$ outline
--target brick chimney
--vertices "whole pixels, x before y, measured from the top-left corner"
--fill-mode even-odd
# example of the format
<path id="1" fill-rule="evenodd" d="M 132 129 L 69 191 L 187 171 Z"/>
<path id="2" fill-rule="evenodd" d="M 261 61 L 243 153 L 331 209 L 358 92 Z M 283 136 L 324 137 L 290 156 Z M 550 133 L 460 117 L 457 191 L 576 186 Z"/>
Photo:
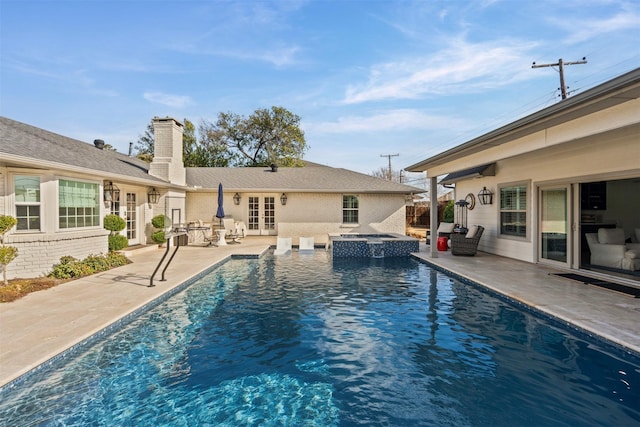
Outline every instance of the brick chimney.
<path id="1" fill-rule="evenodd" d="M 156 177 L 175 184 L 182 185 L 186 185 L 186 172 L 183 162 L 183 124 L 172 118 L 168 117 L 163 118 L 153 117 L 154 139 L 154 157 L 149 169 L 149 174 Z"/>

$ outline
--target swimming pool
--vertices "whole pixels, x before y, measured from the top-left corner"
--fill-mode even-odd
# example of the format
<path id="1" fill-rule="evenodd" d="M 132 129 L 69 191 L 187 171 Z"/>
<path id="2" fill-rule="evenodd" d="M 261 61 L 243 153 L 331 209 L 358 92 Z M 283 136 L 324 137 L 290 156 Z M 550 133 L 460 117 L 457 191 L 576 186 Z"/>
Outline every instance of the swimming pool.
<path id="1" fill-rule="evenodd" d="M 60 362 L 64 365 L 41 371 L 0 395 L 0 424 L 10 426 L 49 425 L 108 425 L 163 426 L 211 425 L 426 426 L 542 425 L 549 426 L 632 425 L 640 424 L 640 362 L 577 336 L 410 258 L 350 259 L 331 260 L 326 252 L 318 251 L 312 256 L 266 257 L 259 260 L 232 260 L 116 332 Z"/>

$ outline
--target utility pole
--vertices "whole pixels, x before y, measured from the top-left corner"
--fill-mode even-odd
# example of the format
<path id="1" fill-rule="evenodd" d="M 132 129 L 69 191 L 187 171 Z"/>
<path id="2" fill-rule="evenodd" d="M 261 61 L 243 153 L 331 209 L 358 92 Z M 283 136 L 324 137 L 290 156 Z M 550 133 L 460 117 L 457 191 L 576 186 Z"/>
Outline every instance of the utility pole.
<path id="1" fill-rule="evenodd" d="M 587 57 L 583 57 L 581 61 L 565 62 L 560 58 L 557 63 L 547 64 L 543 64 L 537 65 L 534 61 L 532 67 L 533 68 L 550 67 L 557 66 L 559 67 L 560 83 L 560 88 L 563 100 L 567 98 L 567 93 L 564 76 L 564 66 L 568 65 L 585 64 L 587 63 L 586 58 Z"/>
<path id="2" fill-rule="evenodd" d="M 391 159 L 391 157 L 393 157 L 399 156 L 399 153 L 395 153 L 397 154 L 392 154 L 380 155 L 380 157 L 387 157 L 388 159 L 388 180 L 391 181 L 392 179 Z"/>

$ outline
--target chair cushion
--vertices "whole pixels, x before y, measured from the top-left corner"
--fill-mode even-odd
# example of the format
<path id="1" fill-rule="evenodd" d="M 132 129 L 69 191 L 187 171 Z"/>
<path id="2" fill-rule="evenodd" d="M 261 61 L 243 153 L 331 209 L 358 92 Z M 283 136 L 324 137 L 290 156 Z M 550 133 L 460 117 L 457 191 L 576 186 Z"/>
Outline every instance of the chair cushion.
<path id="1" fill-rule="evenodd" d="M 600 244 L 616 244 L 625 245 L 624 230 L 619 228 L 610 229 L 600 228 L 598 231 L 598 240 Z"/>
<path id="2" fill-rule="evenodd" d="M 640 258 L 640 251 L 638 250 L 632 249 L 625 251 L 625 258 L 635 259 L 636 258 Z"/>
<path id="3" fill-rule="evenodd" d="M 466 238 L 474 238 L 478 231 L 478 226 L 476 225 L 474 225 L 470 227 L 465 237 Z"/>
<path id="4" fill-rule="evenodd" d="M 439 233 L 452 233 L 454 228 L 455 223 L 447 223 L 443 222 L 439 224 L 437 231 Z"/>

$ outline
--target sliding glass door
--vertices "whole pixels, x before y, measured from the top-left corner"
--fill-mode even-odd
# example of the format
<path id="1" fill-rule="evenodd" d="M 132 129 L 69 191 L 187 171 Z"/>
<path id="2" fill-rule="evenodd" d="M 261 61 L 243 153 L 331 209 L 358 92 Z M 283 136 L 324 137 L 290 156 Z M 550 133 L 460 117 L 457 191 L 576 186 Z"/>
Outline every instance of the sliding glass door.
<path id="1" fill-rule="evenodd" d="M 540 188 L 540 210 L 539 257 L 541 261 L 544 260 L 568 264 L 571 244 L 569 222 L 569 185 L 565 186 L 557 186 Z"/>

